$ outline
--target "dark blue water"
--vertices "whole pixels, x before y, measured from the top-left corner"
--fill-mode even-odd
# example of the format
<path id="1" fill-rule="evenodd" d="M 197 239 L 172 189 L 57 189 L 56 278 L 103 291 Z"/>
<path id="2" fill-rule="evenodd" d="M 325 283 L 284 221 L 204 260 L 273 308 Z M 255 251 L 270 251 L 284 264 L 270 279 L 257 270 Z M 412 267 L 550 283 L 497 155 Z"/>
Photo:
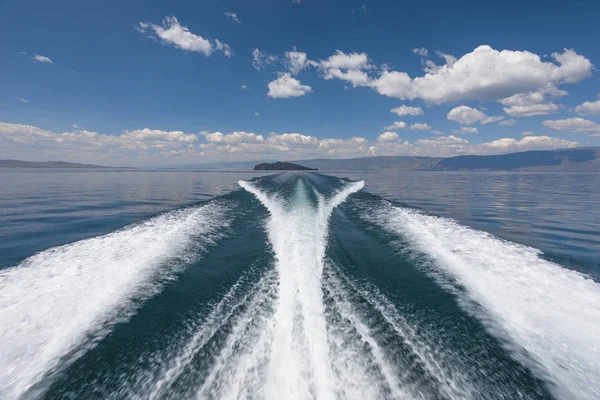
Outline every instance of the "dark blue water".
<path id="1" fill-rule="evenodd" d="M 46 248 L 110 232 L 127 224 L 147 218 L 158 213 L 203 201 L 237 188 L 237 181 L 246 177 L 250 178 L 261 174 L 235 173 L 209 173 L 162 171 L 149 171 L 47 170 L 41 171 L 12 169 L 0 171 L 0 268 L 13 265 L 26 257 Z"/>
<path id="2" fill-rule="evenodd" d="M 600 174 L 522 174 L 383 172 L 321 174 L 305 173 L 270 174 L 245 172 L 1 170 L 0 175 L 0 326 L 0 398 L 351 398 L 499 399 L 594 398 L 600 389 L 600 350 L 596 344 L 600 331 Z"/>

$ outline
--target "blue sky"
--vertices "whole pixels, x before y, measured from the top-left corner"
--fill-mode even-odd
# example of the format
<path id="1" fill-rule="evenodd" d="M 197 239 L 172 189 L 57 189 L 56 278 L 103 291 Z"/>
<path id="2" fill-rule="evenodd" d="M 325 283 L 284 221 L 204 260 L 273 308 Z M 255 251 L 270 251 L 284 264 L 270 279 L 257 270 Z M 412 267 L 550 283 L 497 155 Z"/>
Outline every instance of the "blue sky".
<path id="1" fill-rule="evenodd" d="M 120 1 L 87 2 L 75 1 L 4 1 L 0 10 L 0 158 L 79 161 L 124 165 L 184 164 L 234 160 L 333 158 L 380 155 L 416 155 L 495 154 L 524 150 L 600 145 L 600 83 L 595 65 L 600 65 L 599 29 L 595 15 L 600 15 L 598 1 L 580 1 L 568 6 L 560 2 L 508 1 L 487 5 L 477 1 L 438 2 L 346 1 L 281 0 L 277 1 Z"/>

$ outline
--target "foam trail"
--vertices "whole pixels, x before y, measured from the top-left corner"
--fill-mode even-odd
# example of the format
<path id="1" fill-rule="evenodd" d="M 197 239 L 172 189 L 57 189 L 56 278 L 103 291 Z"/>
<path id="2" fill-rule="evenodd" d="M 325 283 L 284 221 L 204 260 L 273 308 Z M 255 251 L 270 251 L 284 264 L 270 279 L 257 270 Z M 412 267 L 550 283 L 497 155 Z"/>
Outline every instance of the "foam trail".
<path id="1" fill-rule="evenodd" d="M 260 314 L 269 313 L 261 303 L 267 302 L 273 297 L 274 273 L 270 271 L 248 289 L 247 285 L 248 274 L 241 277 L 229 290 L 221 300 L 194 330 L 193 334 L 183 342 L 176 343 L 168 353 L 164 355 L 158 373 L 151 371 L 144 372 L 140 387 L 132 388 L 128 387 L 119 391 L 119 398 L 151 399 L 162 398 L 169 394 L 172 386 L 190 367 L 198 353 L 207 347 L 212 339 L 223 329 L 228 325 L 233 324 L 235 329 L 240 330 L 239 327 L 246 328 L 251 324 L 253 319 L 260 319 Z M 248 336 L 247 331 L 245 336 L 232 334 L 228 336 L 228 342 L 234 342 Z M 205 379 L 204 387 L 209 387 L 214 381 L 214 376 L 210 376 Z M 234 362 L 225 366 L 230 369 L 239 363 Z M 212 368 L 215 376 L 220 372 L 220 368 Z M 219 363 L 219 358 L 224 358 L 220 354 L 215 363 Z M 254 341 L 251 346 L 257 346 Z M 210 392 L 203 397 L 209 397 Z"/>
<path id="2" fill-rule="evenodd" d="M 383 348 L 377 342 L 371 329 L 363 320 L 359 314 L 346 297 L 346 291 L 342 289 L 341 283 L 337 277 L 330 276 L 331 283 L 327 288 L 331 291 L 335 301 L 335 305 L 343 320 L 349 321 L 352 327 L 357 333 L 361 343 L 367 343 L 374 362 L 378 367 L 385 383 L 393 394 L 395 398 L 406 399 L 412 398 L 409 391 L 405 390 L 397 377 L 394 365 L 388 361 Z M 341 390 L 351 387 L 353 392 L 366 391 L 360 394 L 360 399 L 371 398 L 378 398 L 385 397 L 381 393 L 381 381 L 376 378 L 370 382 L 360 382 L 358 387 L 352 387 L 353 383 L 357 381 L 359 377 L 347 373 L 343 370 L 340 379 L 345 382 Z M 361 355 L 350 362 L 350 365 L 344 367 L 355 371 L 361 371 L 357 375 L 364 379 L 374 378 L 368 376 L 369 372 L 365 365 L 365 356 Z M 341 338 L 344 342 L 350 342 L 350 338 L 333 331 L 331 340 L 336 341 Z M 336 354 L 337 357 L 343 360 L 345 354 Z M 348 397 L 359 397 L 354 393 L 350 393 Z M 341 347 L 345 349 L 348 345 L 344 343 Z"/>
<path id="3" fill-rule="evenodd" d="M 281 200 L 266 194 L 250 182 L 240 181 L 239 185 L 254 195 L 270 212 L 267 228 L 269 239 L 274 251 L 279 282 L 277 303 L 275 309 L 270 358 L 264 392 L 265 398 L 307 398 L 334 399 L 336 391 L 334 376 L 332 371 L 323 302 L 321 280 L 326 244 L 329 218 L 334 208 L 346 199 L 348 195 L 361 189 L 364 185 L 363 181 L 350 184 L 335 194 L 328 202 L 321 202 L 316 210 L 309 200 L 307 190 L 303 181 L 299 180 L 296 188 L 292 205 L 288 210 Z"/>
<path id="4" fill-rule="evenodd" d="M 276 276 L 272 269 L 259 282 L 255 291 L 248 302 L 240 303 L 247 305 L 246 311 L 232 322 L 232 328 L 223 347 L 215 359 L 209 373 L 197 393 L 197 398 L 210 399 L 256 398 L 264 383 L 262 371 L 268 363 L 274 322 L 272 308 L 273 298 L 276 294 Z"/>
<path id="5" fill-rule="evenodd" d="M 600 285 L 583 275 L 541 258 L 539 250 L 498 239 L 490 234 L 462 226 L 450 219 L 432 216 L 411 209 L 396 207 L 387 203 L 379 209 L 365 214 L 367 219 L 406 239 L 409 247 L 427 256 L 432 262 L 426 267 L 447 287 L 455 287 L 457 294 L 469 296 L 461 304 L 480 317 L 493 334 L 508 338 L 516 357 L 532 366 L 537 373 L 550 382 L 557 396 L 568 399 L 597 399 L 600 392 L 600 347 L 598 340 L 600 336 Z"/>
<path id="6" fill-rule="evenodd" d="M 160 215 L 142 223 L 129 226 L 109 234 L 46 250 L 27 259 L 18 265 L 0 272 L 0 350 L 0 399 L 17 399 L 47 373 L 58 366 L 60 359 L 75 351 L 80 352 L 87 336 L 102 336 L 109 324 L 132 313 L 137 299 L 148 297 L 158 290 L 162 282 L 171 278 L 178 268 L 194 259 L 201 250 L 220 236 L 219 231 L 230 223 L 225 213 L 230 209 L 224 203 L 214 202 L 203 206 L 184 209 Z"/>
<path id="7" fill-rule="evenodd" d="M 476 397 L 473 386 L 466 375 L 461 362 L 449 349 L 444 346 L 441 338 L 432 336 L 424 332 L 417 333 L 418 327 L 413 326 L 403 317 L 395 306 L 374 286 L 354 281 L 343 275 L 339 269 L 330 264 L 329 288 L 339 297 L 347 297 L 349 293 L 354 292 L 367 302 L 380 315 L 416 358 L 426 373 L 437 382 L 438 390 L 448 398 L 472 399 Z M 338 306 L 342 305 L 347 309 L 353 306 L 347 299 L 337 300 Z M 346 318 L 350 320 L 360 319 L 360 313 L 350 312 Z"/>

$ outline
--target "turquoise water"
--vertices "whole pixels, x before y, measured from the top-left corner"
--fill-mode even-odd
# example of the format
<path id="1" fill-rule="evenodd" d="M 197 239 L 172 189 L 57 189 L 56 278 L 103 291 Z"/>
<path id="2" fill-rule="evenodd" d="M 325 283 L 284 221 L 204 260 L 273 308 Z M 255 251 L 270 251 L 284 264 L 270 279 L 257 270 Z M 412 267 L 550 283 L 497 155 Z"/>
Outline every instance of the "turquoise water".
<path id="1" fill-rule="evenodd" d="M 600 237 L 600 174 L 400 173 L 396 172 L 316 174 L 291 172 L 282 174 L 157 171 L 58 171 L 0 170 L 0 379 L 0 398 L 89 399 L 159 398 L 164 399 L 200 398 L 435 399 L 594 399 L 600 391 L 600 350 L 596 344 L 600 329 Z"/>

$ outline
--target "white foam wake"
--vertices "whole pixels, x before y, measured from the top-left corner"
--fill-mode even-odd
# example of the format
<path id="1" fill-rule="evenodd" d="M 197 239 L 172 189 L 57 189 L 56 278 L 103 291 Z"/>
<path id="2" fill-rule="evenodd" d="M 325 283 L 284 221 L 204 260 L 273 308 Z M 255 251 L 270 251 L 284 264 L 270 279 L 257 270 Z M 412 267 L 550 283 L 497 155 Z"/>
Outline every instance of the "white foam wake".
<path id="1" fill-rule="evenodd" d="M 239 185 L 256 196 L 270 212 L 267 228 L 269 239 L 275 254 L 278 277 L 278 295 L 271 328 L 273 332 L 264 336 L 272 338 L 268 350 L 270 354 L 262 396 L 269 399 L 290 398 L 301 399 L 305 398 L 334 399 L 337 391 L 330 355 L 324 311 L 321 279 L 326 246 L 329 219 L 334 208 L 344 201 L 348 195 L 361 189 L 365 185 L 362 181 L 349 184 L 326 201 L 321 196 L 318 207 L 311 204 L 305 184 L 299 179 L 291 207 L 286 207 L 283 201 L 266 194 L 250 182 L 240 181 Z M 242 393 L 244 380 L 241 376 L 237 383 L 242 386 L 232 392 Z"/>
<path id="2" fill-rule="evenodd" d="M 350 321 L 361 337 L 361 342 L 370 344 L 371 352 L 381 371 L 385 382 L 393 391 L 396 396 L 413 399 L 419 398 L 422 392 L 417 385 L 399 381 L 396 375 L 397 366 L 389 359 L 385 347 L 381 348 L 375 339 L 376 335 L 371 333 L 372 329 L 362 320 L 365 314 L 358 311 L 348 298 L 352 293 L 357 294 L 372 308 L 367 315 L 372 316 L 378 312 L 395 335 L 395 339 L 403 343 L 425 373 L 422 378 L 430 378 L 436 382 L 436 389 L 446 399 L 473 399 L 478 397 L 475 391 L 461 360 L 446 345 L 443 338 L 435 336 L 418 326 L 410 323 L 403 317 L 401 312 L 374 286 L 365 282 L 354 281 L 343 275 L 339 269 L 331 262 L 328 280 L 325 286 L 336 298 L 334 306 L 340 310 L 345 320 Z M 375 399 L 385 398 L 383 394 L 376 392 L 378 379 L 368 378 L 373 369 L 366 369 L 347 377 L 348 381 L 344 382 L 344 387 L 352 389 L 352 395 L 348 398 Z M 353 350 L 347 337 L 343 334 L 338 336 L 344 339 L 340 347 L 343 359 L 344 353 Z M 356 364 L 356 354 L 360 351 L 353 351 L 353 363 Z M 376 326 L 375 331 L 382 331 L 382 326 Z M 427 393 L 424 398 L 432 398 L 433 394 Z"/>
<path id="3" fill-rule="evenodd" d="M 61 358 L 78 349 L 89 335 L 100 336 L 111 322 L 130 314 L 135 307 L 135 301 L 153 294 L 179 268 L 195 258 L 202 249 L 219 237 L 220 230 L 229 224 L 224 204 L 214 202 L 206 205 L 167 213 L 109 234 L 46 250 L 27 259 L 17 266 L 0 271 L 0 376 L 0 399 L 18 398 L 47 373 L 57 366 Z"/>
<path id="4" fill-rule="evenodd" d="M 263 320 L 271 314 L 269 305 L 275 295 L 276 279 L 274 271 L 270 270 L 255 283 L 250 283 L 255 272 L 252 267 L 234 284 L 224 296 L 201 321 L 200 325 L 196 325 L 196 321 L 191 321 L 190 331 L 191 335 L 185 339 L 172 341 L 163 354 L 151 354 L 152 360 L 161 360 L 153 363 L 157 368 L 143 369 L 136 380 L 140 383 L 133 386 L 126 381 L 113 398 L 149 399 L 166 398 L 173 395 L 186 399 L 188 394 L 179 392 L 172 388 L 181 377 L 188 378 L 194 369 L 193 362 L 200 352 L 207 351 L 210 355 L 215 355 L 211 349 L 211 343 L 222 330 L 229 331 L 224 347 L 212 362 L 212 366 L 199 391 L 203 398 L 215 398 L 213 386 L 229 387 L 228 380 L 239 375 L 239 369 L 248 370 L 244 366 L 251 357 L 254 368 L 262 363 L 261 356 L 256 356 L 256 352 L 261 353 L 265 348 L 257 338 L 261 334 L 259 329 L 253 329 L 252 325 L 264 326 Z M 248 393 L 252 393 L 253 386 L 247 378 L 246 383 Z M 217 391 L 218 398 L 223 398 L 223 390 Z M 183 390 L 196 391 L 192 386 Z M 262 354 L 263 359 L 268 355 Z M 240 348 L 245 350 L 240 353 Z"/>
<path id="5" fill-rule="evenodd" d="M 480 317 L 492 333 L 507 338 L 512 345 L 513 354 L 523 362 L 534 359 L 533 369 L 551 383 L 556 394 L 561 398 L 597 399 L 600 388 L 600 285 L 583 275 L 541 258 L 539 250 L 502 240 L 489 234 L 463 226 L 449 219 L 432 216 L 410 209 L 395 207 L 387 203 L 379 209 L 364 213 L 367 219 L 404 238 L 412 249 L 427 256 L 432 262 L 426 267 L 446 286 L 464 288 L 455 292 L 468 297 L 460 303 Z"/>

